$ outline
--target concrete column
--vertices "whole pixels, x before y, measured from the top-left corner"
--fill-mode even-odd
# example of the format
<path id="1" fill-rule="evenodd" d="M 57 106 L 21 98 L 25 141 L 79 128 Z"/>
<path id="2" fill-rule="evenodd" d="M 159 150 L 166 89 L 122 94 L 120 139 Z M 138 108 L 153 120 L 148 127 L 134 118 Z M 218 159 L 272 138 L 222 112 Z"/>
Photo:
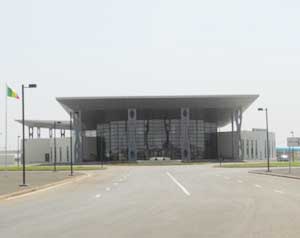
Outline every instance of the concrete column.
<path id="1" fill-rule="evenodd" d="M 65 131 L 66 130 L 62 129 L 60 131 L 61 138 L 65 138 Z"/>
<path id="2" fill-rule="evenodd" d="M 49 138 L 53 138 L 53 132 L 52 128 L 49 128 Z"/>
<path id="3" fill-rule="evenodd" d="M 232 111 L 231 120 L 231 125 L 232 129 L 231 134 L 231 140 L 232 146 L 231 144 L 232 148 L 232 157 L 233 161 L 235 158 L 235 154 L 234 139 L 234 114 Z"/>
<path id="4" fill-rule="evenodd" d="M 81 112 L 75 112 L 74 115 L 74 120 L 73 124 L 74 132 L 74 160 L 76 163 L 81 162 L 82 162 L 82 127 L 81 116 Z"/>
<path id="5" fill-rule="evenodd" d="M 238 159 L 240 160 L 244 160 L 244 149 L 243 147 L 241 135 L 242 123 L 243 116 L 242 109 L 239 109 L 234 112 L 235 120 L 237 131 L 237 135 L 238 155 Z"/>
<path id="6" fill-rule="evenodd" d="M 190 109 L 188 108 L 181 108 L 181 135 L 180 139 L 181 147 L 181 159 L 186 162 L 191 161 L 190 141 L 189 134 L 189 129 L 190 113 Z"/>
<path id="7" fill-rule="evenodd" d="M 135 161 L 137 160 L 136 141 L 136 125 L 137 113 L 136 109 L 128 109 L 128 118 L 127 125 L 128 143 L 128 160 L 131 161 Z"/>
<path id="8" fill-rule="evenodd" d="M 33 127 L 29 127 L 29 139 L 33 139 L 34 135 L 34 128 Z"/>
<path id="9" fill-rule="evenodd" d="M 41 133 L 40 128 L 37 128 L 37 138 L 40 138 L 41 137 Z"/>

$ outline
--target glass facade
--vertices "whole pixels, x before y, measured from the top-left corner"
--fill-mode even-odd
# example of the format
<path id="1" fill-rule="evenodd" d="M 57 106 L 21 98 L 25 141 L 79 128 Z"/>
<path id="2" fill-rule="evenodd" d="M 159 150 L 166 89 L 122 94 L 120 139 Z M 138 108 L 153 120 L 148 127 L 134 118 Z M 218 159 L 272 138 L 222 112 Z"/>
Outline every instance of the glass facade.
<path id="1" fill-rule="evenodd" d="M 97 125 L 97 160 L 128 160 L 128 141 L 129 133 L 133 133 L 138 160 L 147 160 L 154 157 L 167 157 L 174 160 L 181 160 L 181 119 L 152 119 L 150 120 L 135 120 L 135 130 L 128 132 L 128 121 L 113 121 L 102 123 Z M 189 120 L 188 129 L 190 149 L 191 151 L 191 159 L 194 160 L 213 159 L 217 158 L 217 127 L 216 123 L 210 122 L 206 122 L 203 120 Z"/>

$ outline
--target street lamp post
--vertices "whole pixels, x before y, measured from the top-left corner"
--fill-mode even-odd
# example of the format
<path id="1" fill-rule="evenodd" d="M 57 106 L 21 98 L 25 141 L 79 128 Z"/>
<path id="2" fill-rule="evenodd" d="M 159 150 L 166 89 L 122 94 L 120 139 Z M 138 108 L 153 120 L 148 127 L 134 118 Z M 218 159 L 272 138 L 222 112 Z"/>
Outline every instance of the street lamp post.
<path id="1" fill-rule="evenodd" d="M 291 174 L 292 161 L 292 159 L 294 163 L 294 148 L 292 145 L 292 157 L 291 155 L 290 146 L 289 149 L 289 173 Z M 291 135 L 293 139 L 294 137 L 294 131 L 291 131 Z"/>
<path id="2" fill-rule="evenodd" d="M 25 88 L 35 88 L 38 86 L 35 84 L 30 84 L 27 86 L 26 87 L 23 83 L 22 85 L 22 161 L 23 169 L 22 184 L 19 186 L 24 187 L 26 187 L 27 186 L 26 181 L 26 173 L 25 156 L 25 97 L 25 93 L 24 95 Z"/>
<path id="3" fill-rule="evenodd" d="M 265 108 L 258 108 L 258 111 L 265 111 L 266 115 L 266 130 L 267 136 L 266 134 L 267 138 L 267 172 L 271 172 L 270 169 L 270 152 L 269 137 L 269 129 L 268 114 L 268 110 L 267 108 L 263 109 Z"/>
<path id="4" fill-rule="evenodd" d="M 70 112 L 70 169 L 71 171 L 70 176 L 73 176 L 73 142 L 72 138 L 73 134 L 72 131 L 73 133 L 73 125 L 72 121 L 73 117 L 72 112 Z"/>
<path id="5" fill-rule="evenodd" d="M 292 146 L 292 161 L 294 162 L 295 161 L 294 154 L 294 146 Z M 293 139 L 294 137 L 294 131 L 291 131 L 291 135 Z"/>

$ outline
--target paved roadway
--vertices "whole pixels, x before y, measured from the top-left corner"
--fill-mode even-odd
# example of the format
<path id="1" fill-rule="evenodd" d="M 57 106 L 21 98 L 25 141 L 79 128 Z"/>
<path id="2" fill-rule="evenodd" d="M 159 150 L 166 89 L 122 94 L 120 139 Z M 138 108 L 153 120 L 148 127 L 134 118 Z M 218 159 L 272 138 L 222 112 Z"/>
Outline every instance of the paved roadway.
<path id="1" fill-rule="evenodd" d="M 58 187 L 12 200 L 0 202 L 0 237 L 44 238 L 81 237 L 127 238 L 170 237 L 174 238 L 181 237 L 226 237 L 230 238 L 241 237 L 275 237 L 300 237 L 300 180 L 296 180 L 262 175 L 249 174 L 247 169 L 221 169 L 208 166 L 194 166 L 132 167 L 113 167 L 107 170 L 99 172 L 88 172 L 94 175 L 79 182 Z"/>

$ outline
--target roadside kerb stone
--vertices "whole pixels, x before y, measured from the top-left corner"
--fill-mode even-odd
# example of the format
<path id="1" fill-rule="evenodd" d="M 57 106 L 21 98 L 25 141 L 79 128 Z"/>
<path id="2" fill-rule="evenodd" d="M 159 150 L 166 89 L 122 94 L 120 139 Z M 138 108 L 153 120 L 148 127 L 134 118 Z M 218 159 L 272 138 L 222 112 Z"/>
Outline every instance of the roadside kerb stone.
<path id="1" fill-rule="evenodd" d="M 81 173 L 73 177 L 71 176 L 60 181 L 55 182 L 39 186 L 18 191 L 2 195 L 0 195 L 0 201 L 2 200 L 6 200 L 10 198 L 16 197 L 27 194 L 42 190 L 46 189 L 60 185 L 67 184 L 74 182 L 77 182 L 90 176 L 92 176 L 86 173 L 82 172 Z"/>

